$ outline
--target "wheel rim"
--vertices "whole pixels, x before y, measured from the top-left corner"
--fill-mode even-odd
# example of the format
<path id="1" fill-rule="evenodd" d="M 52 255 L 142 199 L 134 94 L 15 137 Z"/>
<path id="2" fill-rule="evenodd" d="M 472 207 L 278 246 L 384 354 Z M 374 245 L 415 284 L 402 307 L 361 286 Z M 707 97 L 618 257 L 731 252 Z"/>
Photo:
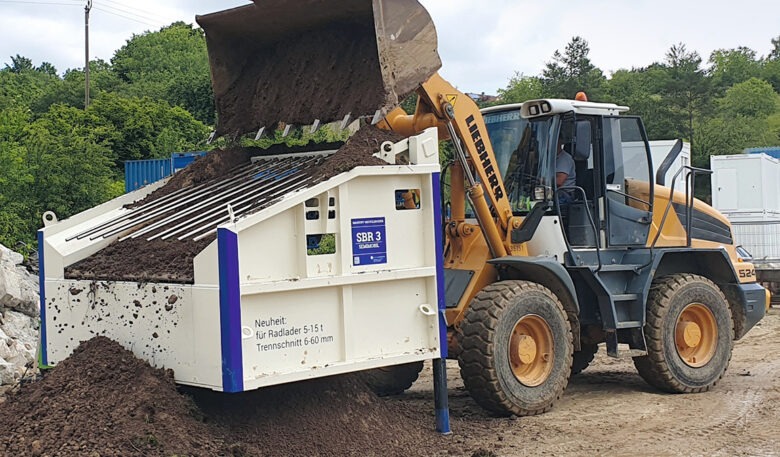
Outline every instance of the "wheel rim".
<path id="1" fill-rule="evenodd" d="M 520 319 L 514 326 L 509 343 L 509 357 L 512 371 L 517 380 L 527 387 L 537 387 L 546 381 L 552 371 L 553 363 L 554 340 L 551 329 L 545 320 L 537 315 L 527 315 Z"/>
<path id="2" fill-rule="evenodd" d="M 685 364 L 694 368 L 706 365 L 714 356 L 717 348 L 718 330 L 715 317 L 707 306 L 697 303 L 693 303 L 685 307 L 678 318 L 675 329 L 675 343 L 678 354 Z"/>

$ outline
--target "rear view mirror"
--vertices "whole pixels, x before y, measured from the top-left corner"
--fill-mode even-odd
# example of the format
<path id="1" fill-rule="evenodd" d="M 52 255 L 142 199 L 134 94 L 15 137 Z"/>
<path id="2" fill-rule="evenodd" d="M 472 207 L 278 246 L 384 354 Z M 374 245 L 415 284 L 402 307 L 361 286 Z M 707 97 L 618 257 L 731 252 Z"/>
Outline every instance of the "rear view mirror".
<path id="1" fill-rule="evenodd" d="M 591 146 L 591 127 L 589 121 L 576 121 L 576 139 L 575 150 L 573 158 L 576 160 L 583 161 L 588 160 L 590 156 Z"/>

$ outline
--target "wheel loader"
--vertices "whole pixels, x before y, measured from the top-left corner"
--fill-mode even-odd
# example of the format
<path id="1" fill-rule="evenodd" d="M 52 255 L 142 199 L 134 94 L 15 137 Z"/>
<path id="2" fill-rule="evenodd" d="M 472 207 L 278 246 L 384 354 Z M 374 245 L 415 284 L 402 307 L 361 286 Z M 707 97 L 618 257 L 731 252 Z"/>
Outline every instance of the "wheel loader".
<path id="1" fill-rule="evenodd" d="M 563 393 L 571 375 L 584 369 L 603 342 L 610 357 L 632 357 L 640 376 L 662 391 L 677 393 L 702 392 L 714 386 L 727 370 L 734 343 L 763 317 L 768 294 L 756 281 L 753 265 L 738 255 L 728 220 L 692 195 L 696 176 L 708 171 L 685 166 L 674 178 L 686 181 L 686 192 L 673 192 L 675 185 L 662 180 L 674 158 L 674 150 L 654 174 L 647 136 L 640 118 L 626 115 L 627 107 L 585 100 L 535 100 L 480 111 L 473 101 L 440 76 L 435 29 L 428 12 L 415 0 L 256 0 L 253 4 L 197 18 L 206 33 L 219 120 L 216 133 L 233 137 L 263 132 L 281 122 L 303 126 L 364 116 L 379 127 L 409 136 L 435 127 L 456 151 L 442 180 L 443 198 L 440 300 L 444 300 L 449 356 L 458 360 L 464 384 L 477 403 L 496 415 L 532 415 L 548 411 Z M 415 380 L 423 364 L 390 366 L 368 374 L 384 393 L 400 392 Z M 573 184 L 557 186 L 556 160 L 564 153 L 574 162 Z M 418 98 L 415 112 L 409 115 L 397 106 L 403 98 L 415 92 Z"/>

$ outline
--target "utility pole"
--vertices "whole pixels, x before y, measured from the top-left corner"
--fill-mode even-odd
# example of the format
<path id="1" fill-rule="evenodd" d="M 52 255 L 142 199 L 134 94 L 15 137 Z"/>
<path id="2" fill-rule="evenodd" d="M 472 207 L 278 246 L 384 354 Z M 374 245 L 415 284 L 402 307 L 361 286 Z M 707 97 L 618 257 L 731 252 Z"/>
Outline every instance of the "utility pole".
<path id="1" fill-rule="evenodd" d="M 92 7 L 92 0 L 87 0 L 85 8 L 85 109 L 89 108 L 90 98 L 90 84 L 89 61 L 89 17 L 90 11 Z"/>

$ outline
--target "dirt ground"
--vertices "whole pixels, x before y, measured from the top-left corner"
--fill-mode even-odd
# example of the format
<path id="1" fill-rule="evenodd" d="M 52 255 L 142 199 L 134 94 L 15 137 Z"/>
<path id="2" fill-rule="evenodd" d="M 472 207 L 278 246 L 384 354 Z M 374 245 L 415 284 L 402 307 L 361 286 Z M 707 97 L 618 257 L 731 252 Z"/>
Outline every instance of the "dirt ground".
<path id="1" fill-rule="evenodd" d="M 563 456 L 609 455 L 618 456 L 780 456 L 780 309 L 772 308 L 769 315 L 736 344 L 730 366 L 722 381 L 709 392 L 701 394 L 675 395 L 661 393 L 651 388 L 639 377 L 630 359 L 610 359 L 602 347 L 591 367 L 573 378 L 564 396 L 550 413 L 534 417 L 501 419 L 489 417 L 470 397 L 463 387 L 456 362 L 448 362 L 448 376 L 453 434 L 442 443 L 452 454 L 459 455 L 454 449 L 463 449 L 463 455 L 496 456 L 548 455 Z M 432 371 L 427 365 L 420 378 L 406 394 L 387 400 L 404 404 L 407 409 L 419 409 L 420 414 L 432 413 Z"/>
<path id="2" fill-rule="evenodd" d="M 775 309 L 735 347 L 730 369 L 720 383 L 709 393 L 684 395 L 661 394 L 645 384 L 637 374 L 630 360 L 608 358 L 602 351 L 588 370 L 573 378 L 563 399 L 546 415 L 521 418 L 494 418 L 485 413 L 464 390 L 455 361 L 449 363 L 448 379 L 453 434 L 445 437 L 434 433 L 432 374 L 428 365 L 417 382 L 406 394 L 379 399 L 353 376 L 339 376 L 279 386 L 232 396 L 195 389 L 176 389 L 171 372 L 151 368 L 116 343 L 101 337 L 86 342 L 42 380 L 21 387 L 0 403 L 0 455 L 27 456 L 223 456 L 232 457 L 277 456 L 464 456 L 468 457 L 609 455 L 620 456 L 780 456 L 780 309 Z"/>

